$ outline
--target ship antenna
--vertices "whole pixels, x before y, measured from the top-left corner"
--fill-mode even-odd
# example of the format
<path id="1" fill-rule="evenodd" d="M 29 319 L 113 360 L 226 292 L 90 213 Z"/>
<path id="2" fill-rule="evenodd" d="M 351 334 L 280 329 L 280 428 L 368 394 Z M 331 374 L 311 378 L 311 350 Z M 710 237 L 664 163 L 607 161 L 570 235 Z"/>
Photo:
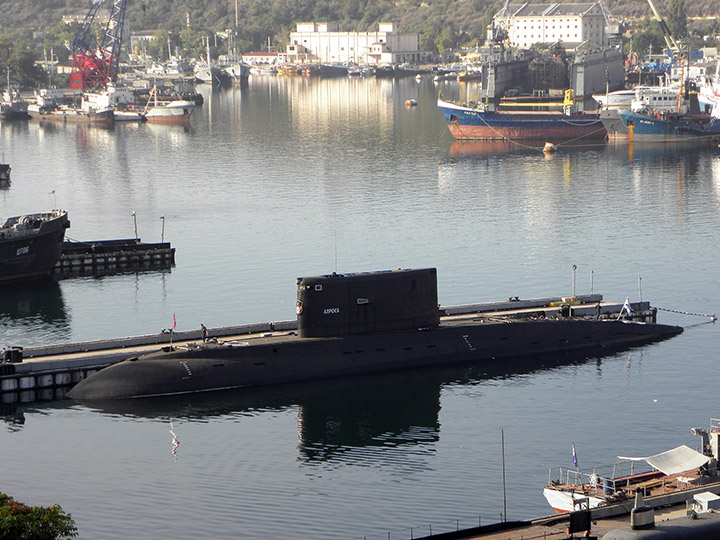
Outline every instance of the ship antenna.
<path id="1" fill-rule="evenodd" d="M 335 269 L 335 273 L 337 273 L 337 230 L 335 227 L 334 234 L 334 255 Z"/>
<path id="2" fill-rule="evenodd" d="M 53 201 L 53 208 L 56 209 L 57 209 L 56 197 L 56 193 L 55 190 L 51 190 L 53 191 L 49 192 L 49 195 L 52 195 Z"/>

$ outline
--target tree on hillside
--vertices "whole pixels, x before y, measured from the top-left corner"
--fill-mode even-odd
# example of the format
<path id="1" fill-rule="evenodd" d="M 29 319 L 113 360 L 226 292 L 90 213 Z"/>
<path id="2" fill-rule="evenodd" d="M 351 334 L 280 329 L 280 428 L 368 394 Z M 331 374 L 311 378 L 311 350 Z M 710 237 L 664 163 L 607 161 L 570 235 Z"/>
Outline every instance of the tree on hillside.
<path id="1" fill-rule="evenodd" d="M 666 46 L 662 31 L 657 21 L 645 19 L 642 28 L 635 31 L 631 39 L 630 46 L 630 51 L 635 52 L 641 57 L 647 54 L 651 51 L 658 53 L 663 50 Z"/>
<path id="2" fill-rule="evenodd" d="M 687 37 L 687 16 L 685 4 L 685 0 L 671 0 L 667 19 L 667 23 L 672 35 L 676 39 L 681 39 Z"/>

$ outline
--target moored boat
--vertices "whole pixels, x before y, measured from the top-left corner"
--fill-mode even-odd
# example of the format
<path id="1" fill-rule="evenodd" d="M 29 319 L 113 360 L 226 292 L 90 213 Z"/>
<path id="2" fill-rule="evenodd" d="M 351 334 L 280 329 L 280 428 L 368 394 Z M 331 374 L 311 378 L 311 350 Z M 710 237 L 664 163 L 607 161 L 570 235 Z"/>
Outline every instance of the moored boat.
<path id="1" fill-rule="evenodd" d="M 585 350 L 601 347 L 628 347 L 671 337 L 681 332 L 683 328 L 655 323 L 656 312 L 648 303 L 622 304 L 603 303 L 601 295 L 535 300 L 512 299 L 502 302 L 441 311 L 437 302 L 436 269 L 429 268 L 297 278 L 297 318 L 296 331 L 274 331 L 221 342 L 195 342 L 167 347 L 155 352 L 121 362 L 100 371 L 76 385 L 67 396 L 83 400 L 134 398 L 266 385 L 425 367 L 435 367 L 459 362 L 492 363 L 517 357 Z M 630 314 L 632 319 L 620 318 Z"/>
<path id="2" fill-rule="evenodd" d="M 70 226 L 66 210 L 54 210 L 49 212 L 29 214 L 9 218 L 0 228 L 0 282 L 33 278 L 49 274 L 59 259 L 66 229 Z"/>
<path id="3" fill-rule="evenodd" d="M 147 122 L 151 123 L 172 124 L 184 125 L 189 124 L 190 117 L 195 108 L 195 102 L 190 100 L 182 99 L 159 99 L 157 88 L 153 87 L 143 114 Z"/>
<path id="4" fill-rule="evenodd" d="M 692 433 L 702 437 L 702 454 L 684 445 L 647 457 L 619 457 L 617 462 L 587 470 L 560 468 L 550 470 L 548 484 L 544 487 L 543 495 L 557 514 L 623 503 L 631 500 L 639 490 L 649 506 L 666 506 L 670 501 L 674 504 L 690 499 L 699 492 L 710 491 L 720 494 L 720 476 L 718 472 L 718 460 L 720 456 L 720 419 L 711 419 L 710 429 L 693 428 Z"/>
<path id="5" fill-rule="evenodd" d="M 9 164 L 6 164 L 0 163 L 0 183 L 6 183 L 6 184 L 10 182 L 10 174 L 12 169 L 11 168 Z"/>
<path id="6" fill-rule="evenodd" d="M 529 139 L 591 141 L 605 140 L 607 134 L 599 115 L 594 113 L 571 112 L 569 104 L 563 111 L 494 111 L 482 104 L 458 104 L 438 99 L 438 106 L 453 137 L 460 140 L 484 140 Z"/>
<path id="7" fill-rule="evenodd" d="M 9 120 L 19 120 L 32 118 L 28 112 L 28 102 L 22 98 L 19 92 L 11 88 L 10 81 L 10 72 L 8 67 L 7 72 L 7 87 L 0 100 L 0 117 Z"/>
<path id="8" fill-rule="evenodd" d="M 656 110 L 647 108 L 615 110 L 602 110 L 600 116 L 610 140 L 618 142 L 676 142 L 689 141 L 709 143 L 720 142 L 720 106 L 715 106 L 711 114 L 703 113 L 692 114 L 685 112 L 674 112 L 666 110 Z"/>

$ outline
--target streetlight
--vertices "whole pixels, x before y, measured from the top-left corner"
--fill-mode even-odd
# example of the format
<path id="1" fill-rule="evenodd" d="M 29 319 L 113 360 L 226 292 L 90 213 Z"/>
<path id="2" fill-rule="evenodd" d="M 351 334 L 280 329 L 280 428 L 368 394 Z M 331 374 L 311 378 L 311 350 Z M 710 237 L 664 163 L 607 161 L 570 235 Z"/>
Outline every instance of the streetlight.
<path id="1" fill-rule="evenodd" d="M 135 239 L 137 243 L 139 240 L 138 236 L 137 223 L 136 212 L 134 211 L 133 210 L 132 215 L 134 221 Z"/>

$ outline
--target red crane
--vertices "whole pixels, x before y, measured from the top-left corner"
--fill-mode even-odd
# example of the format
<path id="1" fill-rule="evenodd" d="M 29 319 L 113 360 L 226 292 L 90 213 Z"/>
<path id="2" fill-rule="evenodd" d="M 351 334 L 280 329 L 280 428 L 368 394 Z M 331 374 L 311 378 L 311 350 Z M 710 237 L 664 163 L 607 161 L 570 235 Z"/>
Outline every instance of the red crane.
<path id="1" fill-rule="evenodd" d="M 85 18 L 72 43 L 73 69 L 70 76 L 70 87 L 75 89 L 92 90 L 100 90 L 106 88 L 109 82 L 113 82 L 117 79 L 120 50 L 122 44 L 126 4 L 126 0 L 112 0 L 112 9 L 101 43 L 93 31 L 92 26 L 99 8 L 106 0 L 95 0 Z"/>

